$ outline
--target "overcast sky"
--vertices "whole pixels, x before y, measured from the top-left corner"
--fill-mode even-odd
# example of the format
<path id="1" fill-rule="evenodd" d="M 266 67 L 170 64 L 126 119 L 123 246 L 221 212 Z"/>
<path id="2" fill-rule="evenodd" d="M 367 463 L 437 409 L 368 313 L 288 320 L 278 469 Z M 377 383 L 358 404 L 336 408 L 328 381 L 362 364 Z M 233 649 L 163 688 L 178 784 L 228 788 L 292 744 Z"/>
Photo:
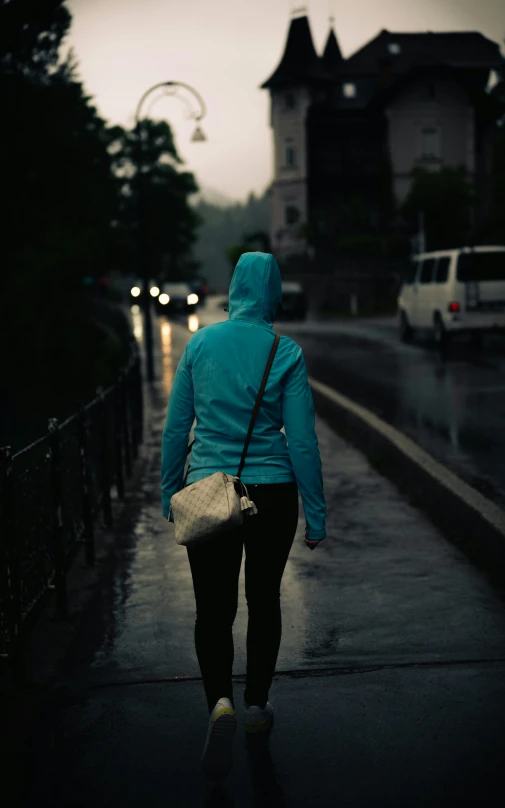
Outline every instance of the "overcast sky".
<path id="1" fill-rule="evenodd" d="M 393 31 L 440 31 L 477 30 L 502 45 L 505 39 L 505 0 L 329 0 L 311 0 L 305 3 L 288 0 L 67 0 L 74 19 L 67 44 L 74 48 L 80 67 L 80 75 L 100 114 L 110 123 L 132 126 L 137 101 L 151 85 L 164 81 L 180 81 L 192 85 L 204 99 L 208 110 L 202 126 L 209 140 L 204 143 L 189 142 L 195 125 L 186 116 L 186 106 L 176 98 L 163 98 L 142 108 L 153 118 L 166 118 L 174 131 L 179 152 L 200 183 L 236 199 L 245 199 L 250 190 L 261 194 L 272 179 L 272 138 L 269 122 L 269 95 L 258 87 L 273 72 L 282 55 L 292 9 L 306 5 L 316 50 L 321 54 L 329 28 L 329 15 L 334 15 L 336 33 L 344 58 L 352 54 L 384 28 Z"/>

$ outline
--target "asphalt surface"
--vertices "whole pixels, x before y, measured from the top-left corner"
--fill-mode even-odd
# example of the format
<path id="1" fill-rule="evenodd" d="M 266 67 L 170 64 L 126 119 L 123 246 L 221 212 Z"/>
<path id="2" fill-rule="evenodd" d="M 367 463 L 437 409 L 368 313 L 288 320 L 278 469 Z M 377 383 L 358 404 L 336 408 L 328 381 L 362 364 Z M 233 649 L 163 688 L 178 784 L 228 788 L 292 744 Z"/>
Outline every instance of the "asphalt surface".
<path id="1" fill-rule="evenodd" d="M 25 806 L 282 806 L 299 807 L 495 805 L 503 793 L 502 765 L 505 758 L 505 604 L 483 575 L 353 449 L 336 436 L 321 419 L 317 423 L 328 512 L 328 537 L 314 553 L 303 544 L 303 510 L 282 585 L 283 637 L 270 698 L 276 710 L 276 722 L 270 738 L 246 738 L 240 712 L 244 683 L 247 616 L 242 568 L 239 606 L 235 626 L 235 699 L 240 723 L 234 746 L 234 768 L 221 787 L 214 787 L 200 772 L 199 760 L 206 734 L 208 716 L 193 643 L 194 597 L 186 550 L 175 543 L 172 526 L 162 519 L 159 497 L 160 441 L 167 396 L 178 360 L 191 333 L 183 323 L 156 323 L 158 381 L 151 395 L 150 462 L 131 512 L 131 526 L 117 541 L 115 559 L 98 590 L 65 671 L 53 693 L 45 719 L 34 736 L 23 779 Z M 135 331 L 141 337 L 141 321 L 134 317 Z"/>
<path id="2" fill-rule="evenodd" d="M 413 345 L 403 345 L 398 338 L 395 318 L 360 319 L 343 318 L 335 321 L 277 322 L 274 327 L 281 333 L 291 335 L 303 348 L 309 374 L 363 405 L 408 435 L 427 451 L 488 498 L 505 508 L 505 338 L 487 336 L 481 349 L 476 349 L 468 339 L 462 338 L 454 342 L 443 359 L 427 339 L 417 337 Z M 220 298 L 211 298 L 207 307 L 200 312 L 200 320 L 205 323 L 228 317 L 219 304 Z"/>

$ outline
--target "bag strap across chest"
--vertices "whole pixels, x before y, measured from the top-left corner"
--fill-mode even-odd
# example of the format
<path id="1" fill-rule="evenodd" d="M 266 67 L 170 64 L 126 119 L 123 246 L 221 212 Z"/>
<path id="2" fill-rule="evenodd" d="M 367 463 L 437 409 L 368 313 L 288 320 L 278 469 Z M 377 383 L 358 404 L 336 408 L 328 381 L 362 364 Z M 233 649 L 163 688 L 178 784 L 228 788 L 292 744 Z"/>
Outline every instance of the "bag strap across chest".
<path id="1" fill-rule="evenodd" d="M 251 418 L 237 474 L 237 477 L 240 478 L 245 462 L 246 457 L 255 423 L 268 378 L 274 359 L 280 339 L 280 335 L 276 334 L 273 346 L 272 346 L 264 373 Z M 189 445 L 187 455 L 190 452 L 195 441 L 193 440 Z M 187 476 L 189 470 L 189 466 L 185 476 L 183 486 L 185 485 Z"/>

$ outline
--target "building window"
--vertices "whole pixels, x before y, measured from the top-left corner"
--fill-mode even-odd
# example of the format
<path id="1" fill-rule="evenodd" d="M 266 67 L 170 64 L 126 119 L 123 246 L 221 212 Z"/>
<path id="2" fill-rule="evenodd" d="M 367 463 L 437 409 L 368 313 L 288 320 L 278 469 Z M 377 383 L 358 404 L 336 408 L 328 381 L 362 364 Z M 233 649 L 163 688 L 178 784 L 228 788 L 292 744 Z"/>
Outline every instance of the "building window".
<path id="1" fill-rule="evenodd" d="M 419 156 L 421 160 L 428 161 L 439 161 L 441 158 L 440 135 L 440 129 L 437 127 L 425 127 L 420 130 L 420 152 Z"/>
<path id="2" fill-rule="evenodd" d="M 293 225 L 297 223 L 300 218 L 300 214 L 299 209 L 292 205 L 287 205 L 285 208 L 285 219 L 286 225 Z"/>
<path id="3" fill-rule="evenodd" d="M 485 90 L 488 94 L 499 82 L 499 77 L 496 70 L 492 69 L 489 73 L 488 80 Z"/>
<path id="4" fill-rule="evenodd" d="M 295 109 L 296 105 L 296 95 L 292 92 L 287 92 L 284 97 L 284 104 L 285 110 L 291 110 Z"/>
<path id="5" fill-rule="evenodd" d="M 296 150 L 293 144 L 293 138 L 285 138 L 285 167 L 291 168 L 296 166 Z"/>
<path id="6" fill-rule="evenodd" d="M 351 82 L 347 82 L 343 84 L 342 91 L 345 98 L 354 98 L 356 95 L 356 85 Z"/>

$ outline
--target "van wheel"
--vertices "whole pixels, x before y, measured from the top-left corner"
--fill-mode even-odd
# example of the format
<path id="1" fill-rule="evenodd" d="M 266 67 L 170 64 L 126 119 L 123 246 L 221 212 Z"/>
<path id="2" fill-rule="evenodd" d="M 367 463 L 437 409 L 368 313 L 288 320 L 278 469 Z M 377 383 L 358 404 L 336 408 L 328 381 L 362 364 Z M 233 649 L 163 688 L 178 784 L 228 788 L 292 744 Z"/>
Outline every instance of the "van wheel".
<path id="1" fill-rule="evenodd" d="M 400 338 L 402 342 L 407 343 L 411 342 L 413 337 L 413 330 L 409 323 L 406 313 L 402 311 L 400 314 L 399 323 L 399 330 Z"/>
<path id="2" fill-rule="evenodd" d="M 449 335 L 445 328 L 442 319 L 438 313 L 434 315 L 433 328 L 433 336 L 436 347 L 440 350 L 446 349 L 449 344 Z"/>

